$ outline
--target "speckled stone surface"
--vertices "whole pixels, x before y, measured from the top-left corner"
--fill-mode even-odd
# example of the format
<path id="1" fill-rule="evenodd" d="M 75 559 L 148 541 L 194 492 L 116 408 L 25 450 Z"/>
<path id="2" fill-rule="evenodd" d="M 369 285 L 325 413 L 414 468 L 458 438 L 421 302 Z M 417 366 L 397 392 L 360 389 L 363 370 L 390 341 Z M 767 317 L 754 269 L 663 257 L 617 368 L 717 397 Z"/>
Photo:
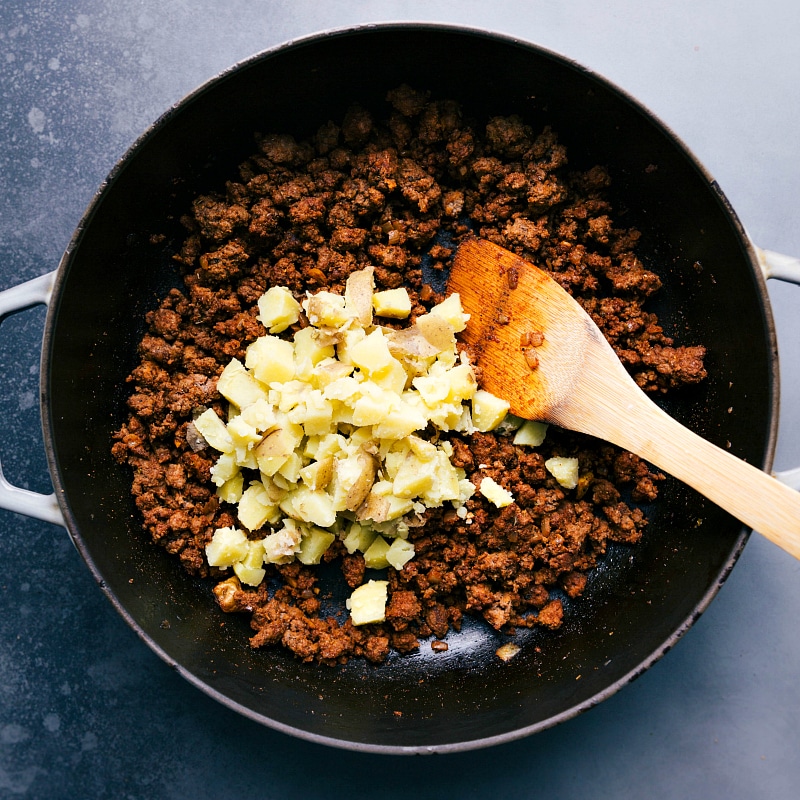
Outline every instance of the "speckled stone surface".
<path id="1" fill-rule="evenodd" d="M 677 798 L 794 800 L 800 791 L 800 563 L 755 536 L 716 601 L 678 646 L 644 676 L 594 710 L 553 730 L 487 751 L 414 759 L 343 752 L 287 737 L 237 716 L 183 681 L 142 644 L 101 594 L 63 528 L 0 511 L 0 798 L 314 798 L 407 797 L 409 779 L 417 797 Z M 88 201 L 116 161 L 151 121 L 188 91 L 241 58 L 282 41 L 329 27 L 397 19 L 449 21 L 509 33 L 565 53 L 611 79 L 639 98 L 677 132 L 716 177 L 758 245 L 800 255 L 800 10 L 794 0 L 645 3 L 640 0 L 495 2 L 260 0 L 101 0 L 3 0 L 0 17 L 0 290 L 54 269 Z M 18 485 L 38 491 L 49 491 L 38 413 L 38 352 L 45 312 L 39 308 L 5 320 L 0 328 L 0 453 L 6 475 Z M 800 287 L 777 283 L 770 287 L 782 356 L 782 418 L 776 468 L 800 465 Z"/>

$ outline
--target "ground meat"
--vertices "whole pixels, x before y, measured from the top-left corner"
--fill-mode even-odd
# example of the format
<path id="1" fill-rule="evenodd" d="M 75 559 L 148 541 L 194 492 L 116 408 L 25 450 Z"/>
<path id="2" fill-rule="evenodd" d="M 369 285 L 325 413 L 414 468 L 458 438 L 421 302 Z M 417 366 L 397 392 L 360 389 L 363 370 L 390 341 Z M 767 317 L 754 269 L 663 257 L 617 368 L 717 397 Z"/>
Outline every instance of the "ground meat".
<path id="1" fill-rule="evenodd" d="M 328 121 L 306 142 L 280 132 L 260 137 L 257 150 L 219 192 L 198 197 L 182 220 L 187 232 L 174 257 L 185 287 L 170 291 L 147 319 L 149 329 L 139 345 L 139 362 L 129 375 L 128 420 L 113 435 L 112 455 L 132 471 L 131 490 L 145 530 L 192 574 L 214 580 L 216 600 L 224 611 L 250 614 L 252 647 L 283 646 L 301 660 L 333 665 L 358 656 L 379 664 L 393 652 L 410 654 L 431 636 L 439 651 L 449 630 L 459 630 L 465 613 L 481 617 L 495 630 L 560 626 L 571 601 L 585 593 L 588 574 L 612 542 L 636 545 L 647 523 L 641 505 L 656 501 L 662 476 L 634 455 L 553 427 L 540 448 L 515 446 L 509 433 L 448 434 L 455 463 L 476 486 L 489 476 L 513 493 L 515 501 L 501 511 L 475 493 L 460 516 L 451 508 L 432 509 L 408 532 L 417 555 L 400 570 L 388 568 L 389 596 L 385 622 L 356 628 L 341 610 L 326 612 L 316 569 L 295 564 L 267 566 L 267 580 L 256 589 L 244 590 L 230 571 L 208 567 L 203 552 L 215 529 L 237 524 L 232 508 L 216 498 L 209 474 L 217 454 L 192 432 L 192 417 L 207 408 L 226 413 L 215 383 L 224 366 L 266 331 L 257 318 L 257 298 L 272 285 L 286 285 L 299 298 L 320 288 L 341 293 L 351 272 L 372 264 L 378 288 L 407 287 L 416 317 L 444 298 L 422 280 L 424 269 L 443 270 L 463 237 L 477 233 L 539 264 L 579 301 L 596 322 L 642 389 L 662 393 L 705 379 L 703 346 L 676 344 L 645 305 L 662 282 L 635 254 L 639 231 L 618 228 L 605 194 L 612 177 L 600 166 L 584 172 L 569 171 L 566 151 L 550 128 L 537 133 L 517 116 L 491 118 L 482 125 L 465 119 L 458 104 L 403 85 L 388 92 L 386 114 L 354 105 L 339 123 Z M 344 584 L 351 589 L 365 581 L 365 558 L 335 542 L 324 561 L 340 565 Z M 544 466 L 555 455 L 578 457 L 580 478 L 574 491 L 562 488 Z"/>

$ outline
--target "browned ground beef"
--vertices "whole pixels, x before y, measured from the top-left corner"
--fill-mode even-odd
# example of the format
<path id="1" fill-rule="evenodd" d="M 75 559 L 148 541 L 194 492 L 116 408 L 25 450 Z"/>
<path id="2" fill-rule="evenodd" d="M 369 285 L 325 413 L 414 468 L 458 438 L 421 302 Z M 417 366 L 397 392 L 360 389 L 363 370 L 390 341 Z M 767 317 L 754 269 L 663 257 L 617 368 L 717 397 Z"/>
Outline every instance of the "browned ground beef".
<path id="1" fill-rule="evenodd" d="M 198 197 L 183 221 L 188 232 L 177 259 L 186 288 L 171 291 L 148 317 L 149 329 L 139 348 L 140 362 L 130 376 L 129 419 L 114 435 L 114 457 L 133 469 L 132 492 L 149 536 L 179 558 L 189 573 L 212 578 L 221 608 L 250 613 L 254 647 L 281 644 L 305 660 L 334 664 L 356 655 L 379 663 L 392 651 L 411 652 L 430 636 L 437 651 L 449 629 L 459 629 L 464 613 L 480 616 L 495 629 L 562 625 L 562 596 L 577 597 L 584 591 L 586 576 L 611 541 L 637 543 L 646 524 L 642 510 L 629 504 L 654 501 L 661 476 L 636 456 L 587 438 L 552 428 L 544 445 L 536 450 L 514 446 L 509 436 L 497 434 L 451 435 L 455 462 L 477 486 L 488 475 L 514 493 L 515 503 L 499 511 L 478 493 L 468 502 L 469 518 L 462 521 L 453 510 L 432 509 L 423 525 L 410 530 L 417 556 L 399 571 L 388 568 L 389 598 L 385 623 L 359 627 L 322 613 L 316 568 L 295 564 L 268 567 L 268 580 L 255 590 L 244 590 L 230 572 L 208 567 L 203 551 L 216 528 L 236 524 L 234 509 L 218 502 L 209 475 L 216 453 L 187 439 L 187 425 L 198 407 L 212 407 L 222 416 L 225 404 L 216 390 L 216 378 L 232 357 L 243 359 L 247 345 L 266 332 L 256 318 L 258 297 L 271 285 L 286 285 L 299 297 L 322 288 L 340 293 L 350 272 L 373 264 L 378 289 L 407 286 L 416 316 L 444 298 L 422 280 L 423 256 L 431 258 L 433 270 L 444 269 L 459 241 L 472 233 L 493 240 L 546 268 L 588 310 L 642 388 L 657 393 L 704 379 L 703 346 L 676 346 L 644 306 L 661 282 L 635 255 L 638 231 L 617 228 L 605 193 L 611 179 L 602 167 L 579 173 L 568 170 L 566 153 L 552 130 L 534 132 L 516 117 L 494 118 L 480 126 L 463 119 L 459 105 L 402 86 L 388 93 L 388 118 L 379 120 L 358 105 L 350 109 L 340 125 L 328 121 L 309 142 L 278 133 L 260 138 L 257 151 L 217 194 Z M 581 476 L 577 489 L 568 492 L 545 470 L 544 461 L 552 455 L 578 456 Z M 347 585 L 358 586 L 366 573 L 362 555 L 348 555 L 337 540 L 324 558 L 339 561 Z M 269 579 L 277 578 L 281 588 L 268 592 Z"/>

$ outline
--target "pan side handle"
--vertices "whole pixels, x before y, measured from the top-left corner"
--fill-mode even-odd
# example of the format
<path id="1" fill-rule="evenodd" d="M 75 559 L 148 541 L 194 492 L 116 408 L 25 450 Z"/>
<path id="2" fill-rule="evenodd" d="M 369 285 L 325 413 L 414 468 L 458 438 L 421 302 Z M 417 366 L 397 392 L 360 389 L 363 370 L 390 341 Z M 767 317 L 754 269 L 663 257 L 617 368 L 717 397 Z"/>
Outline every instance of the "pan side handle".
<path id="1" fill-rule="evenodd" d="M 762 271 L 767 279 L 775 279 L 800 284 L 800 258 L 784 255 L 777 252 L 756 247 L 755 249 Z"/>
<path id="2" fill-rule="evenodd" d="M 55 494 L 43 494 L 16 487 L 7 480 L 2 471 L 2 466 L 0 462 L 0 508 L 59 525 L 65 525 L 63 515 L 58 504 Z M 0 321 L 10 314 L 19 312 L 40 304 L 49 305 L 57 271 L 53 271 L 6 290 L 0 293 Z"/>
<path id="3" fill-rule="evenodd" d="M 762 269 L 766 278 L 786 281 L 800 285 L 800 259 L 778 253 L 777 252 L 756 247 L 755 249 Z M 800 490 L 800 467 L 775 473 L 776 478 L 792 488 Z"/>

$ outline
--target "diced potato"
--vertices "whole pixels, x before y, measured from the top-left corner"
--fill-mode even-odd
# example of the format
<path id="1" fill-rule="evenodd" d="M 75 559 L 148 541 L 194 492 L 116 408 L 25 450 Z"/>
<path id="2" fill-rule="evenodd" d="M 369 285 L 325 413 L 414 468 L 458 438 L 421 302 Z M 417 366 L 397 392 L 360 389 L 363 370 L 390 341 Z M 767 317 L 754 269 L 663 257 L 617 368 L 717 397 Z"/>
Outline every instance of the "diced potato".
<path id="1" fill-rule="evenodd" d="M 383 389 L 396 395 L 401 395 L 405 389 L 408 383 L 409 377 L 402 363 L 392 356 L 389 366 L 378 375 L 371 376 L 371 381 Z"/>
<path id="2" fill-rule="evenodd" d="M 392 289 L 376 292 L 372 297 L 372 302 L 374 310 L 377 315 L 389 318 L 404 319 L 410 315 L 411 309 L 411 302 L 409 294 L 405 288 L 401 287 L 396 289 Z"/>
<path id="3" fill-rule="evenodd" d="M 446 453 L 437 449 L 435 467 L 435 478 L 430 489 L 423 494 L 422 498 L 425 504 L 430 507 L 438 507 L 447 501 L 452 501 L 460 499 L 459 471 L 452 465 Z"/>
<path id="4" fill-rule="evenodd" d="M 386 559 L 389 565 L 399 570 L 414 557 L 415 553 L 414 545 L 410 542 L 402 538 L 395 538 L 392 542 L 386 554 Z"/>
<path id="5" fill-rule="evenodd" d="M 243 364 L 235 358 L 226 366 L 217 381 L 217 390 L 228 400 L 243 409 L 260 399 L 267 399 L 264 391 L 248 372 Z"/>
<path id="6" fill-rule="evenodd" d="M 287 563 L 292 561 L 299 550 L 303 534 L 303 530 L 295 520 L 287 519 L 281 529 L 263 538 L 263 545 L 265 554 L 264 559 L 267 563 Z"/>
<path id="7" fill-rule="evenodd" d="M 402 439 L 416 431 L 427 428 L 428 420 L 419 410 L 408 403 L 401 400 L 395 407 L 392 414 L 373 427 L 373 432 L 376 438 L 383 439 Z"/>
<path id="8" fill-rule="evenodd" d="M 199 432 L 210 446 L 224 453 L 234 451 L 234 445 L 231 437 L 227 430 L 226 424 L 217 416 L 213 409 L 207 409 L 194 420 L 195 429 Z"/>
<path id="9" fill-rule="evenodd" d="M 304 535 L 301 541 L 300 548 L 297 554 L 297 559 L 303 564 L 308 565 L 319 564 L 322 557 L 335 539 L 335 535 L 318 527 L 312 527 Z"/>
<path id="10" fill-rule="evenodd" d="M 243 475 L 239 472 L 216 489 L 216 493 L 219 498 L 225 502 L 235 504 L 240 501 L 243 491 Z"/>
<path id="11" fill-rule="evenodd" d="M 351 357 L 351 349 L 366 338 L 366 334 L 363 328 L 358 327 L 347 329 L 341 332 L 341 337 L 339 342 L 336 346 L 336 351 L 338 358 L 342 363 L 349 364 L 353 364 Z"/>
<path id="12" fill-rule="evenodd" d="M 249 345 L 246 351 L 245 365 L 254 375 L 257 380 L 265 384 L 290 381 L 295 377 L 295 349 L 292 342 L 273 336 L 262 336 Z"/>
<path id="13" fill-rule="evenodd" d="M 248 553 L 248 541 L 244 532 L 232 527 L 218 528 L 214 533 L 211 541 L 205 547 L 207 560 L 210 566 L 225 567 L 230 567 L 236 562 L 244 559 Z"/>
<path id="14" fill-rule="evenodd" d="M 315 366 L 310 379 L 316 388 L 323 389 L 335 381 L 340 378 L 348 377 L 353 371 L 354 367 L 331 358 L 325 358 Z"/>
<path id="15" fill-rule="evenodd" d="M 443 302 L 433 307 L 430 313 L 443 317 L 450 325 L 455 334 L 464 330 L 469 319 L 469 315 L 464 313 L 461 302 L 459 293 L 453 293 L 446 298 Z"/>
<path id="16" fill-rule="evenodd" d="M 306 327 L 297 332 L 294 336 L 294 352 L 296 373 L 300 374 L 302 365 L 307 363 L 312 368 L 324 360 L 335 357 L 336 352 L 335 347 L 324 342 L 319 331 L 312 327 Z"/>
<path id="17" fill-rule="evenodd" d="M 232 439 L 237 456 L 237 460 L 240 462 L 244 460 L 246 456 L 246 451 L 259 442 L 263 438 L 254 426 L 250 425 L 241 414 L 231 420 L 227 425 L 227 429 Z"/>
<path id="18" fill-rule="evenodd" d="M 510 406 L 509 402 L 479 388 L 472 398 L 472 422 L 477 431 L 486 432 L 494 430 L 503 420 L 507 414 Z"/>
<path id="19" fill-rule="evenodd" d="M 286 287 L 276 286 L 271 288 L 259 298 L 258 303 L 259 312 L 258 318 L 270 333 L 279 333 L 298 321 L 301 309 L 300 305 Z"/>
<path id="20" fill-rule="evenodd" d="M 468 364 L 459 364 L 446 372 L 449 389 L 447 397 L 449 402 L 460 403 L 473 397 L 477 389 L 477 384 L 472 367 Z"/>
<path id="21" fill-rule="evenodd" d="M 279 469 L 277 474 L 283 477 L 290 484 L 297 484 L 300 479 L 300 472 L 303 466 L 303 459 L 297 451 L 293 451 Z"/>
<path id="22" fill-rule="evenodd" d="M 259 469 L 265 474 L 271 476 L 277 473 L 302 440 L 304 434 L 303 430 L 299 425 L 291 424 L 285 424 L 266 435 L 254 449 Z"/>
<path id="23" fill-rule="evenodd" d="M 349 352 L 350 359 L 355 366 L 363 370 L 369 375 L 379 375 L 389 370 L 394 360 L 390 353 L 387 341 L 380 330 L 376 329 L 359 342 L 353 345 Z"/>
<path id="24" fill-rule="evenodd" d="M 482 480 L 479 487 L 479 492 L 497 507 L 502 508 L 507 506 L 514 502 L 514 498 L 511 492 L 507 490 L 487 475 Z"/>
<path id="25" fill-rule="evenodd" d="M 365 553 L 376 537 L 376 532 L 369 527 L 356 522 L 352 522 L 345 537 L 343 543 L 348 553 L 351 554 L 358 552 Z"/>
<path id="26" fill-rule="evenodd" d="M 345 308 L 345 297 L 326 291 L 321 291 L 308 297 L 302 305 L 312 326 L 316 327 L 337 328 L 343 325 L 350 317 Z"/>
<path id="27" fill-rule="evenodd" d="M 327 456 L 321 460 L 315 461 L 299 470 L 299 478 L 312 490 L 316 490 L 325 489 L 330 483 L 333 477 L 334 465 L 334 460 L 332 456 Z"/>
<path id="28" fill-rule="evenodd" d="M 313 490 L 303 485 L 299 485 L 290 495 L 295 518 L 325 528 L 332 526 L 336 520 L 336 511 L 334 507 L 332 497 L 326 492 L 322 490 Z M 284 507 L 284 502 L 280 505 Z"/>
<path id="29" fill-rule="evenodd" d="M 385 494 L 373 490 L 367 497 L 363 505 L 359 510 L 358 518 L 360 521 L 371 520 L 376 523 L 382 523 L 398 519 L 411 511 L 415 505 L 411 499 L 400 498 L 392 494 Z"/>
<path id="30" fill-rule="evenodd" d="M 236 460 L 234 451 L 229 453 L 223 453 L 217 460 L 211 469 L 211 475 L 213 483 L 217 486 L 220 487 L 240 473 L 240 468 Z"/>
<path id="31" fill-rule="evenodd" d="M 251 586 L 258 586 L 264 579 L 266 572 L 263 568 L 264 553 L 263 540 L 248 540 L 248 552 L 246 556 L 243 560 L 233 564 L 233 568 L 234 572 L 241 582 Z"/>
<path id="32" fill-rule="evenodd" d="M 361 625 L 381 622 L 385 620 L 385 613 L 388 596 L 388 581 L 381 581 L 372 580 L 356 588 L 346 602 L 346 606 L 351 614 L 351 619 L 354 625 Z"/>
<path id="33" fill-rule="evenodd" d="M 426 375 L 415 377 L 412 381 L 412 386 L 417 390 L 424 401 L 430 408 L 434 408 L 447 400 L 448 395 L 450 391 L 450 387 L 448 379 L 441 375 Z"/>
<path id="34" fill-rule="evenodd" d="M 273 406 L 265 399 L 260 399 L 243 410 L 240 415 L 242 419 L 262 434 L 266 432 L 276 424 L 277 420 Z"/>
<path id="35" fill-rule="evenodd" d="M 258 586 L 263 580 L 266 574 L 266 570 L 261 567 L 249 567 L 243 562 L 237 562 L 233 564 L 233 571 L 242 583 L 252 586 Z"/>
<path id="36" fill-rule="evenodd" d="M 240 522 L 250 531 L 257 531 L 268 521 L 274 510 L 274 505 L 270 502 L 264 487 L 260 482 L 254 480 L 242 495 L 237 508 L 237 515 Z"/>
<path id="37" fill-rule="evenodd" d="M 386 557 L 391 545 L 381 535 L 377 535 L 369 547 L 364 554 L 364 558 L 367 568 L 374 569 L 383 569 L 387 567 L 389 562 Z"/>
<path id="38" fill-rule="evenodd" d="M 393 481 L 393 494 L 402 498 L 413 498 L 428 492 L 433 486 L 436 476 L 437 459 L 432 459 L 425 461 L 421 461 L 414 452 L 409 452 L 399 469 Z"/>
<path id="39" fill-rule="evenodd" d="M 553 457 L 545 461 L 545 467 L 556 479 L 559 484 L 565 488 L 569 489 L 573 489 L 577 486 L 579 477 L 579 463 L 577 458 L 565 457 Z"/>
<path id="40" fill-rule="evenodd" d="M 514 436 L 513 443 L 517 445 L 532 446 L 539 446 L 544 442 L 548 428 L 548 424 L 537 421 L 529 420 L 523 423 Z"/>

